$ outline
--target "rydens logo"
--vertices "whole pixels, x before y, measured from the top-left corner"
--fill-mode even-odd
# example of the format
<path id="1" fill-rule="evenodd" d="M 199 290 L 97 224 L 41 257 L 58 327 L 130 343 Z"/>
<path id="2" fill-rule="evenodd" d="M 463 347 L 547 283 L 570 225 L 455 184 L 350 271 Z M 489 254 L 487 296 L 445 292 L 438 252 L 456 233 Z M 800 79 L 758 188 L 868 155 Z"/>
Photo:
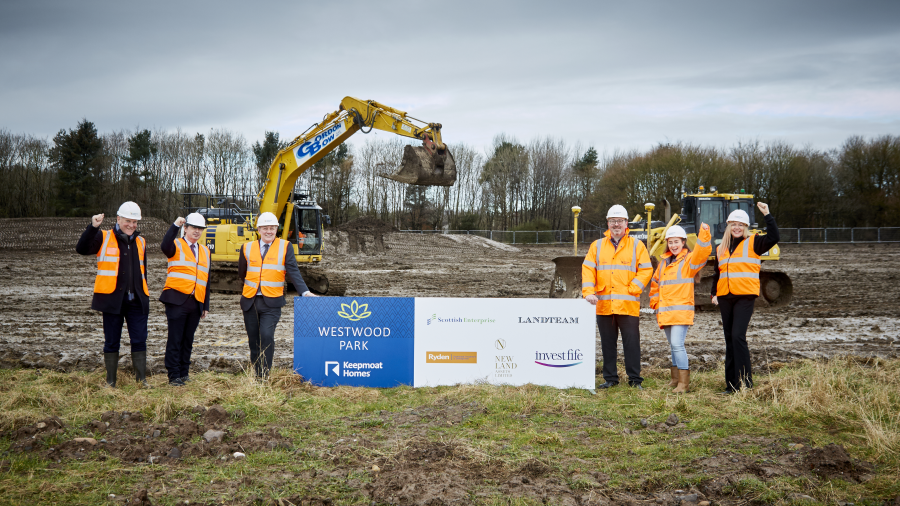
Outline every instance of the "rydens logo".
<path id="1" fill-rule="evenodd" d="M 367 309 L 369 304 L 358 304 L 356 300 L 353 300 L 351 304 L 349 305 L 343 303 L 341 304 L 342 310 L 336 313 L 343 318 L 353 321 L 357 321 L 369 317 L 372 313 Z"/>

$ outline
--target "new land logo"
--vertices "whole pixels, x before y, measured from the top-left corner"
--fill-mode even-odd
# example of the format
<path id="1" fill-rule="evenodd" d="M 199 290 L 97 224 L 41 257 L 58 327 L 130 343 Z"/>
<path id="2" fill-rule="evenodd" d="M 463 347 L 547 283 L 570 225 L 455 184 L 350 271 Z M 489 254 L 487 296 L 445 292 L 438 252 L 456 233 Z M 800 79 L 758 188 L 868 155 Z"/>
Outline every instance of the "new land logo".
<path id="1" fill-rule="evenodd" d="M 563 368 L 575 366 L 583 363 L 583 353 L 580 352 L 580 349 L 571 349 L 560 353 L 535 351 L 535 363 L 542 366 L 556 368 Z"/>
<path id="2" fill-rule="evenodd" d="M 514 355 L 495 355 L 495 363 L 494 378 L 513 378 L 513 370 L 517 369 L 517 364 L 514 360 Z M 505 339 L 501 338 L 497 338 L 494 342 L 494 347 L 499 351 L 504 351 L 507 347 L 507 343 Z"/>

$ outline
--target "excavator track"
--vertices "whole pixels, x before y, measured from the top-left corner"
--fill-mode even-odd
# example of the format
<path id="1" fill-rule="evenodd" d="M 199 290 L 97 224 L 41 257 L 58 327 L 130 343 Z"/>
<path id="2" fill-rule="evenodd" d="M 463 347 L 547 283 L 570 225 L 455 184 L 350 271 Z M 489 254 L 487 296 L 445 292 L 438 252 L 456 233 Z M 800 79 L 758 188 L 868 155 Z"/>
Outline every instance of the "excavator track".
<path id="1" fill-rule="evenodd" d="M 300 265 L 299 269 L 310 291 L 319 295 L 336 296 L 344 296 L 348 286 L 348 280 L 339 274 L 327 271 L 319 267 L 308 267 Z M 241 294 L 243 289 L 243 281 L 238 275 L 238 264 L 234 262 L 217 262 L 210 270 L 209 288 L 213 293 Z M 289 283 L 288 290 L 297 291 Z"/>

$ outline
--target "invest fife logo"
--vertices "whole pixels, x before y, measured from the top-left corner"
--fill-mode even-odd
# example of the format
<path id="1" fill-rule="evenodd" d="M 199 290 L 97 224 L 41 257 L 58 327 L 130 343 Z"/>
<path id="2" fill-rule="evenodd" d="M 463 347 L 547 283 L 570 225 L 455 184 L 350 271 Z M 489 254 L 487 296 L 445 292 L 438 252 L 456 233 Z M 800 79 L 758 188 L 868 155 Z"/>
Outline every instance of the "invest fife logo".
<path id="1" fill-rule="evenodd" d="M 368 311 L 367 304 L 358 304 L 356 300 L 353 300 L 351 304 L 341 304 L 342 311 L 338 311 L 337 314 L 343 318 L 353 321 L 357 321 L 369 317 L 372 313 Z"/>

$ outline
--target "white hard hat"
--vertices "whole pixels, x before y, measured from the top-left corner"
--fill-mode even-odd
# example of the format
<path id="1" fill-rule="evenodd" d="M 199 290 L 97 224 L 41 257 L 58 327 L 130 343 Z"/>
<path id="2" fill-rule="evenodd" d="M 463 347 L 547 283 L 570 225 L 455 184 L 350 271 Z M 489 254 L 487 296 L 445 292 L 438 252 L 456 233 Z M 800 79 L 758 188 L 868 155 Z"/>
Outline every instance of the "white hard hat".
<path id="1" fill-rule="evenodd" d="M 278 221 L 276 217 L 273 213 L 269 212 L 264 212 L 259 215 L 256 226 L 258 227 L 265 226 L 278 225 Z"/>
<path id="2" fill-rule="evenodd" d="M 627 220 L 629 217 L 627 211 L 624 206 L 618 205 L 613 205 L 609 210 L 606 217 L 607 219 L 614 218 L 623 218 Z"/>
<path id="3" fill-rule="evenodd" d="M 665 235 L 665 239 L 667 240 L 670 238 L 680 238 L 687 239 L 687 235 L 685 231 L 681 226 L 677 225 L 672 225 L 667 231 Z"/>
<path id="4" fill-rule="evenodd" d="M 188 225 L 199 228 L 206 228 L 205 218 L 201 214 L 197 213 L 190 213 L 186 219 L 186 225 Z"/>
<path id="5" fill-rule="evenodd" d="M 126 201 L 118 208 L 117 215 L 128 219 L 141 220 L 141 211 L 138 205 L 134 202 L 130 201 Z"/>
<path id="6" fill-rule="evenodd" d="M 749 217 L 747 213 L 743 210 L 738 209 L 730 213 L 726 221 L 729 222 L 739 222 L 747 225 L 748 227 L 750 224 Z"/>

